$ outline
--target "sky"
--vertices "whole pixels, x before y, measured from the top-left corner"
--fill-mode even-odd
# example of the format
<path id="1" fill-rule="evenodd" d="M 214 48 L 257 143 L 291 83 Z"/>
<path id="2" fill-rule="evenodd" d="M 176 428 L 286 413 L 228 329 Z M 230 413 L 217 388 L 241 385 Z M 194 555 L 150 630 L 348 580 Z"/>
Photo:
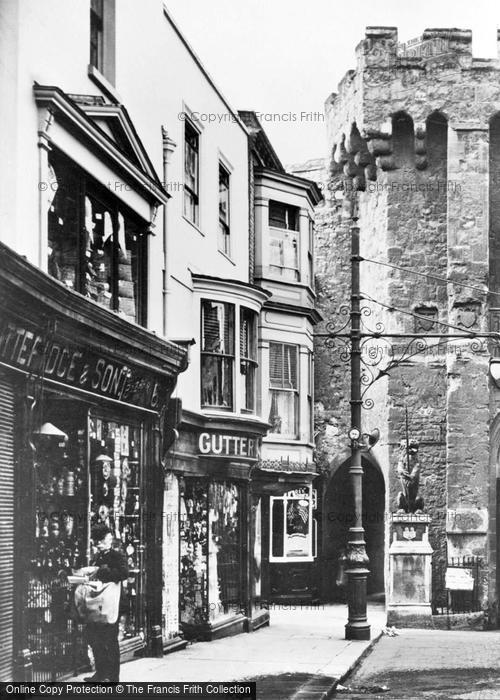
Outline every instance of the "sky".
<path id="1" fill-rule="evenodd" d="M 323 106 L 326 99 L 335 89 L 346 71 L 355 67 L 355 47 L 363 37 L 366 26 L 398 26 L 400 42 L 416 38 L 427 28 L 436 27 L 471 29 L 473 33 L 473 55 L 482 58 L 496 57 L 496 31 L 500 24 L 500 2 L 496 0 L 362 0 L 353 1 L 321 0 L 166 0 L 167 8 L 218 87 L 234 109 L 248 109 L 261 113 L 261 121 L 279 157 L 287 165 L 326 156 L 326 142 Z"/>

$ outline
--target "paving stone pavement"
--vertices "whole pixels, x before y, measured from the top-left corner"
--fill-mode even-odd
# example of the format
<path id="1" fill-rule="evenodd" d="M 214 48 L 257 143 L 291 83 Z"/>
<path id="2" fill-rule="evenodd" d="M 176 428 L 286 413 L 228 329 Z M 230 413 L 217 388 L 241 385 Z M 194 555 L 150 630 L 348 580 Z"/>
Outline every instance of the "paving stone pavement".
<path id="1" fill-rule="evenodd" d="M 344 685 L 353 691 L 337 692 L 335 698 L 395 698 L 409 700 L 415 698 L 461 700 L 498 700 L 500 696 L 500 631 L 483 632 L 477 631 L 399 630 L 397 637 L 381 637 L 351 676 L 344 681 Z M 386 686 L 390 689 L 384 693 L 377 689 Z"/>
<path id="2" fill-rule="evenodd" d="M 150 682 L 162 681 L 175 682 L 194 681 L 201 682 L 253 680 L 257 682 L 257 697 L 261 700 L 309 700 L 327 697 L 336 681 L 345 675 L 373 642 L 349 641 L 344 640 L 344 626 L 347 620 L 347 609 L 345 605 L 289 606 L 271 608 L 271 625 L 249 634 L 242 634 L 213 641 L 192 643 L 184 649 L 160 658 L 141 658 L 121 665 L 121 682 L 134 681 Z M 368 616 L 372 629 L 372 640 L 378 637 L 386 619 L 384 604 L 371 604 L 368 608 Z"/>

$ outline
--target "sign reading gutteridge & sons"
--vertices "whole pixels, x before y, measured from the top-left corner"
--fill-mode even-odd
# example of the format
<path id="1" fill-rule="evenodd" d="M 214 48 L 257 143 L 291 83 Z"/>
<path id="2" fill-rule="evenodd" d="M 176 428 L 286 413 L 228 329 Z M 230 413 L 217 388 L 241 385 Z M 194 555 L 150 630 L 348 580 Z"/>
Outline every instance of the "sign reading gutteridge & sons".
<path id="1" fill-rule="evenodd" d="M 20 322 L 3 318 L 0 322 L 0 361 L 33 374 L 126 403 L 154 410 L 160 410 L 165 399 L 166 394 L 158 379 L 150 372 L 120 362 L 94 350 L 71 343 L 65 339 L 57 337 L 57 333 L 45 335 L 37 329 Z"/>

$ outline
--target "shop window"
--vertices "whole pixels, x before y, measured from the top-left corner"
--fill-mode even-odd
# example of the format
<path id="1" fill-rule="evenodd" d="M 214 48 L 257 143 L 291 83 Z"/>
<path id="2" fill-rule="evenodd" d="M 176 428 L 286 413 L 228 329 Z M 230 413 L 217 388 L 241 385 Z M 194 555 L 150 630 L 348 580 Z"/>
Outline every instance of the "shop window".
<path id="1" fill-rule="evenodd" d="M 195 224 L 199 224 L 199 134 L 189 121 L 185 121 L 184 154 L 184 216 L 190 221 Z"/>
<path id="2" fill-rule="evenodd" d="M 108 420 L 88 414 L 86 410 L 77 408 L 66 399 L 55 396 L 44 403 L 44 432 L 35 432 L 34 505 L 33 523 L 34 541 L 26 584 L 23 591 L 26 611 L 26 643 L 30 651 L 35 681 L 54 680 L 88 664 L 87 649 L 82 630 L 71 614 L 74 589 L 68 582 L 66 575 L 90 562 L 96 552 L 90 540 L 91 528 L 98 523 L 105 523 L 114 533 L 114 547 L 123 551 L 127 557 L 130 577 L 123 583 L 119 615 L 119 639 L 143 638 L 144 630 L 144 549 L 145 541 L 143 523 L 144 483 L 142 477 L 141 428 L 136 425 Z"/>
<path id="3" fill-rule="evenodd" d="M 298 436 L 299 395 L 298 388 L 298 346 L 272 342 L 269 346 L 269 360 L 270 372 L 269 379 L 270 405 L 269 422 L 271 426 L 271 433 L 295 440 Z"/>
<path id="4" fill-rule="evenodd" d="M 91 0 L 90 5 L 90 65 L 95 68 L 110 82 L 114 84 L 115 76 L 115 0 Z"/>
<path id="5" fill-rule="evenodd" d="M 271 541 L 270 546 L 270 561 L 292 561 L 311 560 L 313 556 L 313 525 L 312 510 L 313 506 L 310 489 L 306 486 L 287 493 L 281 497 L 271 497 L 270 528 Z"/>
<path id="6" fill-rule="evenodd" d="M 82 415 L 81 428 L 62 420 L 63 407 L 58 411 L 54 405 L 46 407 L 43 420 L 51 429 L 49 434 L 35 434 L 33 528 L 28 546 L 31 551 L 31 563 L 23 588 L 23 607 L 26 613 L 25 624 L 26 639 L 22 641 L 29 647 L 34 681 L 55 680 L 87 663 L 87 649 L 83 637 L 83 627 L 69 616 L 74 589 L 68 584 L 66 574 L 88 563 L 88 543 L 87 492 L 88 486 L 85 419 Z"/>
<path id="7" fill-rule="evenodd" d="M 209 608 L 211 620 L 230 615 L 236 614 L 245 609 L 245 603 L 242 599 L 242 553 L 241 530 L 241 499 L 240 488 L 232 482 L 224 481 L 210 484 L 209 501 L 210 505 L 209 516 L 209 529 L 210 533 L 208 570 L 209 574 L 208 589 Z"/>
<path id="8" fill-rule="evenodd" d="M 270 255 L 270 270 L 271 274 L 280 276 L 284 279 L 297 281 L 300 279 L 299 268 L 299 208 L 273 201 L 269 201 L 269 233 Z"/>
<path id="9" fill-rule="evenodd" d="M 256 381 L 257 359 L 256 330 L 257 314 L 249 309 L 241 307 L 240 312 L 240 365 L 242 409 L 247 412 L 255 412 Z"/>
<path id="10" fill-rule="evenodd" d="M 241 488 L 231 481 L 215 481 L 210 483 L 203 479 L 186 478 L 180 481 L 180 587 L 179 595 L 181 623 L 187 627 L 203 625 L 238 613 L 245 605 L 242 595 L 242 564 L 243 558 Z"/>
<path id="11" fill-rule="evenodd" d="M 202 345 L 201 350 L 201 397 L 202 407 L 210 407 L 229 410 L 233 410 L 233 397 L 234 345 L 234 306 L 226 303 L 204 300 L 201 306 L 202 317 L 201 324 Z"/>
<path id="12" fill-rule="evenodd" d="M 191 625 L 198 625 L 206 623 L 208 619 L 208 586 L 207 567 L 208 535 L 208 485 L 202 480 L 186 478 L 180 482 L 180 556 L 179 597 L 181 623 Z"/>
<path id="13" fill-rule="evenodd" d="M 123 584 L 119 623 L 119 639 L 126 639 L 140 635 L 144 632 L 143 608 L 144 584 L 144 539 L 143 517 L 144 487 L 142 478 L 141 435 L 140 427 L 125 423 L 106 420 L 92 415 L 89 422 L 90 453 L 89 457 L 90 491 L 90 528 L 99 523 L 109 526 L 115 535 L 115 546 L 121 547 L 127 557 L 129 577 Z M 91 558 L 97 550 L 91 549 Z"/>
<path id="14" fill-rule="evenodd" d="M 146 265 L 147 247 L 146 224 L 131 213 L 119 202 L 67 159 L 57 154 L 51 154 L 50 162 L 52 199 L 49 204 L 48 221 L 48 272 L 66 286 L 79 292 L 104 307 L 119 313 L 128 320 L 144 325 L 146 321 Z"/>
<path id="15" fill-rule="evenodd" d="M 219 238 L 218 242 L 219 250 L 229 257 L 231 252 L 230 241 L 230 203 L 229 199 L 230 193 L 230 175 L 226 168 L 221 164 L 219 164 Z"/>

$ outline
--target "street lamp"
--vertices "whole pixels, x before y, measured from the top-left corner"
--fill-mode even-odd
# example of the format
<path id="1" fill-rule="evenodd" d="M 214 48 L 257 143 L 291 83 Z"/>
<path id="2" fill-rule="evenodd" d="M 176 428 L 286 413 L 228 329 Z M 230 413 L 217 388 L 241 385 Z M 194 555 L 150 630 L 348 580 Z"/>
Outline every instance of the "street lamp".
<path id="1" fill-rule="evenodd" d="M 370 626 L 367 619 L 367 604 L 366 600 L 368 568 L 369 561 L 367 556 L 362 523 L 362 478 L 363 474 L 360 438 L 362 399 L 361 376 L 361 360 L 360 261 L 358 216 L 356 195 L 352 203 L 351 222 L 351 299 L 350 322 L 351 406 L 351 428 L 349 432 L 351 443 L 351 459 L 349 473 L 352 488 L 354 515 L 353 523 L 349 529 L 346 555 L 348 583 L 347 589 L 348 607 L 348 621 L 345 627 L 345 638 L 349 640 L 370 640 Z"/>

